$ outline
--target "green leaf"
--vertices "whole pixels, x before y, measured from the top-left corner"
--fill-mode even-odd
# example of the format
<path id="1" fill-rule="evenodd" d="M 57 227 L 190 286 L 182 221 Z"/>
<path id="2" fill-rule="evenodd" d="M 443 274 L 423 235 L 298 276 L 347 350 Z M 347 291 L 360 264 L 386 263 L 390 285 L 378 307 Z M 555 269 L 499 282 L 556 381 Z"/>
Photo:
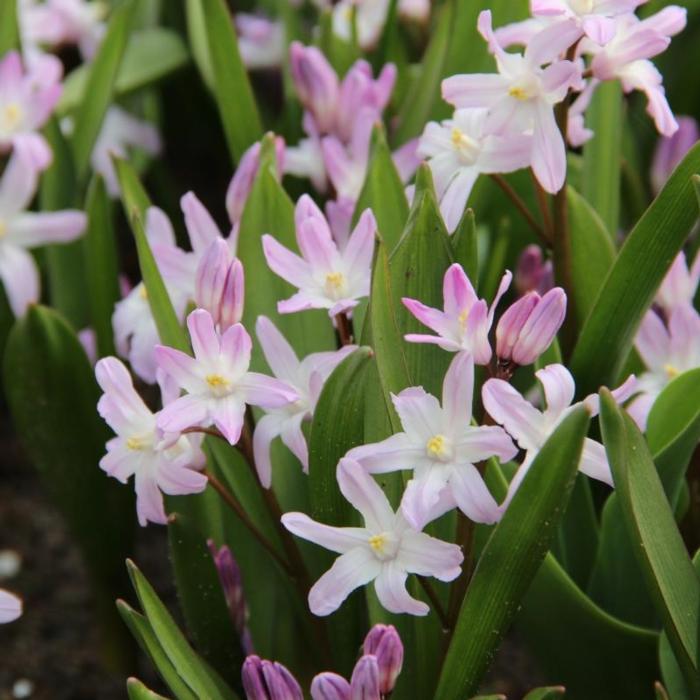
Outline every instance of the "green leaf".
<path id="1" fill-rule="evenodd" d="M 454 260 L 462 266 L 469 279 L 475 282 L 479 279 L 478 238 L 474 213 L 472 209 L 466 209 L 460 222 L 451 239 L 453 250 Z"/>
<path id="2" fill-rule="evenodd" d="M 131 164 L 127 161 L 113 155 L 113 162 L 119 183 L 124 210 L 127 220 L 130 220 L 135 212 L 144 221 L 147 208 L 151 205 L 150 199 L 139 179 L 138 175 Z"/>
<path id="3" fill-rule="evenodd" d="M 11 50 L 20 50 L 20 39 L 18 27 L 17 8 L 18 3 L 11 0 L 3 0 L 0 4 L 0 56 Z"/>
<path id="4" fill-rule="evenodd" d="M 85 81 L 84 94 L 89 95 L 89 99 L 83 101 L 80 108 L 76 111 L 74 129 L 71 141 L 78 181 L 84 180 L 88 173 L 92 151 L 100 132 L 105 114 L 113 99 L 116 79 L 131 32 L 133 15 L 136 7 L 134 0 L 126 0 L 113 11 L 107 30 L 94 59 L 90 65 L 89 74 Z"/>
<path id="5" fill-rule="evenodd" d="M 240 671 L 245 655 L 238 640 L 240 636 L 234 627 L 212 556 L 204 538 L 191 520 L 180 514 L 170 514 L 168 521 L 169 550 L 174 573 L 180 606 L 183 612 L 187 628 L 200 654 L 233 686 L 240 690 Z"/>
<path id="6" fill-rule="evenodd" d="M 618 230 L 619 223 L 621 176 L 623 108 L 622 88 L 619 81 L 605 81 L 597 87 L 586 113 L 586 126 L 592 130 L 594 135 L 584 146 L 583 159 L 582 194 L 600 218 L 608 234 L 610 240 L 614 240 Z"/>
<path id="7" fill-rule="evenodd" d="M 536 573 L 546 555 L 564 510 L 576 476 L 582 448 L 590 420 L 585 408 L 581 407 L 574 410 L 559 426 L 538 454 L 500 522 L 493 532 L 482 553 L 464 599 L 443 667 L 435 700 L 456 700 L 476 690 Z"/>
<path id="8" fill-rule="evenodd" d="M 142 649 L 148 656 L 163 680 L 177 700 L 198 700 L 197 696 L 191 691 L 189 687 L 183 680 L 158 641 L 148 620 L 122 600 L 117 600 L 117 608 L 124 622 Z"/>
<path id="9" fill-rule="evenodd" d="M 155 636 L 170 662 L 175 668 L 177 672 L 197 697 L 213 700 L 233 700 L 236 696 L 232 691 L 224 686 L 213 671 L 206 666 L 190 646 L 167 610 L 143 575 L 131 561 L 127 561 L 128 571 L 142 607 Z"/>
<path id="10" fill-rule="evenodd" d="M 324 11 L 321 15 L 319 23 L 320 34 L 319 39 L 319 47 L 341 79 L 355 61 L 362 57 L 361 51 L 358 45 L 356 35 L 351 41 L 347 41 L 336 34 L 333 30 L 332 12 Z M 356 21 L 353 16 L 353 23 Z"/>
<path id="11" fill-rule="evenodd" d="M 632 541 L 652 599 L 662 620 L 675 654 L 692 692 L 700 694 L 700 677 L 697 666 L 698 652 L 698 621 L 700 617 L 700 582 L 685 548 L 644 438 L 630 417 L 619 408 L 608 390 L 602 389 L 601 394 L 601 426 L 608 459 L 610 463 L 627 530 Z"/>
<path id="12" fill-rule="evenodd" d="M 682 247 L 692 226 L 696 220 L 698 208 L 691 176 L 700 170 L 700 144 L 696 144 L 688 153 L 657 197 L 628 236 L 598 295 L 579 337 L 571 362 L 579 395 L 583 396 L 603 385 L 613 385 L 631 348 L 636 330 L 676 255 Z"/>
<path id="13" fill-rule="evenodd" d="M 491 695 L 481 695 L 473 697 L 471 700 L 507 700 L 506 696 L 501 694 L 493 694 Z"/>
<path id="14" fill-rule="evenodd" d="M 233 162 L 238 161 L 249 146 L 256 142 L 263 134 L 263 128 L 247 73 L 239 52 L 238 43 L 232 19 L 224 0 L 200 0 L 208 49 L 207 53 L 211 62 L 214 92 L 219 110 L 229 151 Z"/>
<path id="15" fill-rule="evenodd" d="M 147 688 L 142 682 L 135 678 L 129 678 L 127 681 L 127 691 L 129 700 L 168 700 L 168 699 Z"/>
<path id="16" fill-rule="evenodd" d="M 87 357 L 75 334 L 57 312 L 41 306 L 32 306 L 23 318 L 18 319 L 9 337 L 4 360 L 4 386 L 15 429 L 29 457 L 79 545 L 93 582 L 99 619 L 103 627 L 106 660 L 113 667 L 127 666 L 131 661 L 131 645 L 114 610 L 113 599 L 129 590 L 122 563 L 133 545 L 134 502 L 132 490 L 109 478 L 98 466 L 111 432 L 97 414 L 96 406 L 100 393 Z"/>
<path id="17" fill-rule="evenodd" d="M 569 302 L 575 315 L 577 328 L 582 327 L 604 282 L 606 277 L 615 261 L 616 252 L 603 222 L 589 202 L 576 192 L 572 187 L 568 187 L 567 192 L 571 246 L 573 287 L 573 297 Z"/>
<path id="18" fill-rule="evenodd" d="M 86 210 L 88 218 L 88 226 L 83 242 L 85 259 L 91 262 L 84 267 L 88 292 L 88 304 L 90 311 L 91 325 L 97 336 L 98 356 L 103 357 L 115 354 L 114 338 L 112 324 L 112 316 L 115 304 L 120 299 L 118 255 L 113 222 L 113 206 L 105 188 L 104 182 L 100 176 L 95 176 L 88 191 Z"/>
<path id="19" fill-rule="evenodd" d="M 566 689 L 562 686 L 551 686 L 549 687 L 545 687 L 532 690 L 522 700 L 554 700 L 565 695 Z"/>
<path id="20" fill-rule="evenodd" d="M 189 54 L 181 37 L 174 31 L 160 27 L 156 27 L 134 32 L 129 39 L 114 82 L 113 97 L 120 98 L 152 85 L 186 65 L 189 61 Z M 59 113 L 65 114 L 79 107 L 83 103 L 91 68 L 89 64 L 84 64 L 69 73 L 63 84 L 63 91 L 57 109 Z"/>
<path id="21" fill-rule="evenodd" d="M 190 46 L 195 63 L 204 82 L 208 89 L 213 91 L 214 81 L 214 75 L 207 40 L 203 6 L 201 0 L 185 0 L 185 9 L 187 33 Z"/>
<path id="22" fill-rule="evenodd" d="M 396 169 L 386 142 L 384 128 L 379 124 L 373 128 L 369 164 L 364 184 L 355 208 L 353 223 L 356 223 L 363 211 L 370 207 L 377 221 L 379 233 L 391 251 L 398 241 L 408 218 L 409 209 L 403 184 Z"/>

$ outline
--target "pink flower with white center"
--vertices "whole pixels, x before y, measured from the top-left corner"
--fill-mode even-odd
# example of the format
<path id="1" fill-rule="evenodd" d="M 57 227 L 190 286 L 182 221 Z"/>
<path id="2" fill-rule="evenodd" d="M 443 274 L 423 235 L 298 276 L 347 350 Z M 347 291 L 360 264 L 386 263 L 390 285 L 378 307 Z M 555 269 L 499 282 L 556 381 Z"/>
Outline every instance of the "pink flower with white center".
<path id="1" fill-rule="evenodd" d="M 639 392 L 628 407 L 628 411 L 641 430 L 645 430 L 649 413 L 657 397 L 667 385 L 677 376 L 689 370 L 700 367 L 700 316 L 689 301 L 672 306 L 666 324 L 655 311 L 649 310 L 645 316 L 635 339 L 635 346 L 648 370 L 640 375 L 637 388 Z"/>
<path id="2" fill-rule="evenodd" d="M 700 253 L 696 254 L 694 261 L 689 268 L 685 254 L 681 251 L 674 260 L 655 297 L 655 303 L 669 315 L 678 306 L 691 305 L 696 294 L 700 280 Z"/>
<path id="3" fill-rule="evenodd" d="M 271 486 L 272 467 L 270 457 L 270 444 L 278 435 L 302 465 L 304 472 L 308 472 L 308 449 L 301 423 L 311 420 L 324 383 L 338 364 L 357 348 L 350 344 L 335 352 L 323 352 L 311 354 L 300 361 L 291 346 L 272 322 L 266 316 L 259 316 L 256 323 L 256 333 L 266 360 L 275 377 L 294 389 L 298 395 L 297 400 L 282 407 L 266 411 L 266 415 L 257 422 L 253 439 L 253 446 L 256 466 L 261 483 L 266 489 Z"/>
<path id="4" fill-rule="evenodd" d="M 581 71 L 579 65 L 567 60 L 558 60 L 559 56 L 575 41 L 580 32 L 574 20 L 565 20 L 549 27 L 533 37 L 522 54 L 506 53 L 500 45 L 492 30 L 490 11 L 486 10 L 479 14 L 479 31 L 489 44 L 490 50 L 496 57 L 498 74 L 472 74 L 451 76 L 442 82 L 442 97 L 457 108 L 488 108 L 487 133 L 502 134 L 509 132 L 532 132 L 533 142 L 531 165 L 538 180 L 545 190 L 552 193 L 559 191 L 563 185 L 566 172 L 566 154 L 564 141 L 557 125 L 553 107 L 565 98 L 571 88 L 580 87 Z"/>
<path id="5" fill-rule="evenodd" d="M 55 57 L 43 56 L 25 70 L 18 52 L 10 51 L 0 61 L 0 152 L 4 152 L 23 141 L 30 141 L 38 163 L 43 170 L 51 160 L 51 150 L 44 138 L 39 132 L 49 118 L 61 95 L 62 64 Z"/>
<path id="6" fill-rule="evenodd" d="M 167 520 L 164 508 L 162 492 L 171 495 L 183 495 L 201 492 L 206 488 L 207 478 L 198 471 L 206 464 L 200 446 L 202 435 L 181 435 L 177 432 L 166 434 L 157 427 L 158 414 L 153 414 L 134 389 L 131 377 L 125 366 L 117 358 L 109 357 L 98 361 L 95 370 L 96 378 L 104 393 L 98 403 L 98 412 L 117 435 L 107 443 L 107 454 L 100 460 L 100 467 L 109 475 L 124 483 L 133 475 L 137 499 L 136 506 L 139 523 L 144 526 L 149 522 L 164 524 Z M 168 405 L 177 397 L 177 391 L 163 382 L 161 386 L 164 406 Z"/>
<path id="7" fill-rule="evenodd" d="M 247 13 L 236 13 L 235 18 L 235 24 L 238 35 L 238 44 L 242 60 L 247 68 L 254 70 L 276 68 L 282 65 L 284 57 L 285 45 L 284 27 L 282 21 L 273 21 L 267 18 Z"/>
<path id="8" fill-rule="evenodd" d="M 660 137 L 655 150 L 650 174 L 652 186 L 655 193 L 660 192 L 667 180 L 686 154 L 700 139 L 700 127 L 694 117 L 684 116 L 678 116 L 677 121 L 679 128 L 671 137 Z"/>
<path id="9" fill-rule="evenodd" d="M 505 462 L 515 457 L 518 451 L 507 433 L 499 426 L 470 426 L 474 379 L 474 360 L 466 353 L 458 353 L 444 378 L 442 403 L 419 387 L 408 388 L 392 398 L 404 430 L 378 443 L 353 448 L 346 457 L 359 462 L 369 473 L 382 473 L 413 468 L 415 476 L 408 483 L 401 504 L 401 512 L 412 527 L 422 529 L 429 522 L 456 505 L 473 521 L 492 524 L 500 518 L 500 509 L 474 465 L 493 456 Z"/>
<path id="10" fill-rule="evenodd" d="M 360 299 L 369 294 L 371 263 L 377 226 L 371 210 L 364 210 L 344 249 L 340 251 L 333 239 L 326 219 L 308 196 L 303 195 L 297 205 L 296 237 L 302 257 L 288 250 L 268 234 L 262 236 L 263 248 L 268 265 L 275 273 L 300 290 L 291 297 L 278 303 L 278 311 L 283 314 L 315 308 L 326 308 L 331 317 L 349 311 L 357 305 Z M 311 214 L 302 218 L 299 213 L 308 210 Z"/>
<path id="11" fill-rule="evenodd" d="M 177 432 L 192 427 L 209 427 L 214 425 L 232 445 L 238 442 L 243 427 L 246 403 L 270 409 L 279 408 L 299 399 L 297 392 L 285 383 L 258 373 L 248 371 L 252 345 L 250 337 L 242 324 L 234 324 L 221 335 L 217 334 L 211 314 L 202 309 L 196 309 L 188 316 L 187 323 L 194 352 L 194 358 L 176 349 L 160 345 L 154 349 L 157 365 L 188 393 L 163 408 L 158 417 L 158 427 L 165 432 Z"/>
<path id="12" fill-rule="evenodd" d="M 390 612 L 426 615 L 430 610 L 426 604 L 411 597 L 405 586 L 408 575 L 432 576 L 442 581 L 452 581 L 459 575 L 463 556 L 459 546 L 441 541 L 411 528 L 400 512 L 394 513 L 385 494 L 373 478 L 355 461 L 347 458 L 340 461 L 337 472 L 339 487 L 344 496 L 363 517 L 365 527 L 334 527 L 315 522 L 303 513 L 287 513 L 281 517 L 286 528 L 296 535 L 340 554 L 331 568 L 318 580 L 309 593 L 309 605 L 312 613 L 321 616 L 329 615 L 337 609 L 352 591 L 373 581 L 379 602 Z"/>
<path id="13" fill-rule="evenodd" d="M 511 482 L 502 509 L 507 507 L 535 458 L 547 440 L 569 413 L 583 403 L 592 416 L 597 415 L 599 410 L 598 394 L 589 395 L 581 402 L 572 405 L 575 389 L 573 377 L 563 365 L 553 363 L 535 373 L 543 388 L 547 407 L 543 412 L 536 408 L 505 380 L 489 378 L 482 388 L 483 405 L 495 422 L 503 426 L 527 454 Z M 613 480 L 603 444 L 586 437 L 578 469 L 584 474 L 612 486 Z M 623 402 L 634 393 L 636 384 L 635 376 L 630 376 L 623 385 L 612 392 L 617 402 Z"/>
<path id="14" fill-rule="evenodd" d="M 647 0 L 531 0 L 531 12 L 536 17 L 556 18 L 560 20 L 573 20 L 580 29 L 580 35 L 572 43 L 584 35 L 600 45 L 605 45 L 614 37 L 616 30 L 615 18 L 621 15 L 632 13 L 638 5 L 642 4 Z"/>
<path id="15" fill-rule="evenodd" d="M 82 233 L 87 222 L 84 212 L 70 210 L 34 213 L 26 210 L 34 197 L 38 183 L 40 168 L 37 162 L 33 142 L 21 141 L 16 144 L 8 164 L 0 180 L 0 279 L 3 283 L 13 314 L 18 317 L 23 315 L 30 304 L 38 302 L 40 295 L 40 276 L 34 259 L 27 249 L 45 245 L 72 241 Z"/>
<path id="16" fill-rule="evenodd" d="M 15 595 L 5 590 L 0 589 L 0 624 L 3 624 L 13 622 L 21 616 L 23 607 L 21 599 Z"/>
<path id="17" fill-rule="evenodd" d="M 432 172 L 440 207 L 448 232 L 454 232 L 463 214 L 469 195 L 478 176 L 482 173 L 505 173 L 529 166 L 532 147 L 532 137 L 524 134 L 506 134 L 502 136 L 485 133 L 487 110 L 468 109 L 456 111 L 453 118 L 440 123 L 430 122 L 426 125 L 418 147 L 418 154 L 427 160 Z"/>
<path id="18" fill-rule="evenodd" d="M 314 135 L 301 139 L 296 146 L 288 146 L 285 151 L 284 172 L 296 177 L 309 179 L 317 192 L 324 194 L 328 188 L 328 181 L 321 140 L 316 132 Z"/>
<path id="19" fill-rule="evenodd" d="M 471 354 L 476 364 L 485 365 L 489 363 L 492 352 L 488 337 L 493 321 L 496 305 L 511 283 L 512 275 L 508 270 L 504 274 L 493 302 L 489 308 L 485 300 L 478 298 L 472 285 L 461 265 L 455 263 L 448 268 L 443 280 L 443 291 L 444 307 L 443 311 L 426 306 L 418 300 L 403 298 L 402 302 L 411 313 L 422 323 L 434 331 L 438 335 L 418 334 L 406 334 L 405 339 L 410 342 L 438 344 L 442 349 L 452 352 L 466 351 Z"/>
<path id="20" fill-rule="evenodd" d="M 658 131 L 665 136 L 671 136 L 678 127 L 665 96 L 661 75 L 649 59 L 661 53 L 668 47 L 671 37 L 682 31 L 686 23 L 686 10 L 677 6 L 669 6 L 640 22 L 633 14 L 618 18 L 616 35 L 606 46 L 601 48 L 591 42 L 582 43 L 580 51 L 592 54 L 591 69 L 595 78 L 602 80 L 619 79 L 626 94 L 636 89 L 646 94 L 648 102 L 647 111 L 654 121 Z"/>

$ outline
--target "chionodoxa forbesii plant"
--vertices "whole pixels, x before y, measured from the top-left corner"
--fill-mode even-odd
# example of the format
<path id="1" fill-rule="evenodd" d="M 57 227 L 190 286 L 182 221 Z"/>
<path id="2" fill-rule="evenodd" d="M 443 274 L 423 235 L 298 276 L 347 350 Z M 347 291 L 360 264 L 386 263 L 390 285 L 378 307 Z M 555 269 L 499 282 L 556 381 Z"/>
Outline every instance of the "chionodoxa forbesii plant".
<path id="1" fill-rule="evenodd" d="M 318 700 L 458 700 L 505 691 L 529 698 L 700 698 L 699 472 L 700 392 L 699 239 L 695 231 L 700 152 L 694 116 L 675 117 L 670 105 L 697 105 L 698 92 L 683 56 L 700 38 L 696 10 L 642 0 L 534 0 L 507 4 L 371 0 L 260 3 L 253 13 L 231 12 L 224 0 L 194 0 L 177 9 L 166 3 L 19 0 L 0 5 L 0 271 L 10 334 L 3 331 L 5 393 L 15 427 L 84 554 L 99 606 L 108 663 L 131 674 L 129 629 L 161 677 L 163 694 L 179 699 Z M 134 556 L 134 524 L 165 527 L 184 626 L 177 624 L 134 562 L 127 565 L 141 611 L 132 608 L 122 560 Z M 532 670 L 510 686 L 498 648 L 513 626 L 515 650 Z M 23 614 L 19 596 L 2 590 L 0 622 L 13 622 Z M 127 683 L 130 698 L 161 698 L 132 676 Z"/>

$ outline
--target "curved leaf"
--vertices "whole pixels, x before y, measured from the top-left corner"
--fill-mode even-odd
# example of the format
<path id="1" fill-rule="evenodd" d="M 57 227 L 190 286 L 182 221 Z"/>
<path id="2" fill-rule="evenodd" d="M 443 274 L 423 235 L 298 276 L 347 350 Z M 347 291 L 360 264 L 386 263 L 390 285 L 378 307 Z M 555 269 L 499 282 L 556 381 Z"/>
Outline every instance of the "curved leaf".
<path id="1" fill-rule="evenodd" d="M 127 681 L 127 691 L 129 700 L 168 700 L 168 699 L 148 689 L 142 682 L 135 678 L 129 678 Z"/>

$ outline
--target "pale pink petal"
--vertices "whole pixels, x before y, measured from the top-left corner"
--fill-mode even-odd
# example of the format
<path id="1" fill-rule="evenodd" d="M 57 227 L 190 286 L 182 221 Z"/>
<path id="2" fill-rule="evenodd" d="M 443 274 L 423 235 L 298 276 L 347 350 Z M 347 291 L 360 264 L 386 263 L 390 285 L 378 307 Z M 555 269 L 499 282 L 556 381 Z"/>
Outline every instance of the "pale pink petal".
<path id="1" fill-rule="evenodd" d="M 314 270 L 331 271 L 337 266 L 339 255 L 325 218 L 309 217 L 302 221 L 297 231 L 297 241 L 303 257 Z"/>
<path id="2" fill-rule="evenodd" d="M 470 108 L 491 107 L 507 93 L 508 87 L 507 82 L 500 74 L 462 74 L 443 79 L 441 86 L 441 91 L 443 99 L 457 108 Z"/>
<path id="3" fill-rule="evenodd" d="M 451 328 L 451 324 L 443 312 L 427 306 L 416 300 L 408 298 L 402 298 L 403 305 L 422 323 L 441 335 L 448 334 Z"/>
<path id="4" fill-rule="evenodd" d="M 670 336 L 663 322 L 656 312 L 649 310 L 644 316 L 635 339 L 635 346 L 645 364 L 651 369 L 661 367 L 665 364 L 670 353 Z"/>
<path id="5" fill-rule="evenodd" d="M 646 394 L 640 394 L 625 408 L 642 432 L 646 431 L 648 417 L 656 398 L 656 395 Z"/>
<path id="6" fill-rule="evenodd" d="M 500 426 L 484 426 L 474 427 L 467 424 L 463 426 L 455 447 L 458 463 L 469 463 L 474 464 L 494 456 L 498 457 L 502 463 L 515 457 L 518 451 L 508 434 Z"/>
<path id="7" fill-rule="evenodd" d="M 222 346 L 218 335 L 215 329 L 214 322 L 210 313 L 203 309 L 196 309 L 189 314 L 187 321 L 187 325 L 195 357 L 198 362 L 210 363 L 216 361 L 222 351 Z"/>
<path id="8" fill-rule="evenodd" d="M 571 405 L 575 392 L 575 386 L 573 378 L 571 374 L 563 365 L 557 364 L 551 364 L 536 372 L 536 376 L 543 387 L 547 405 L 547 412 L 558 415 Z"/>
<path id="9" fill-rule="evenodd" d="M 283 419 L 282 417 L 274 414 L 267 414 L 257 421 L 253 437 L 253 449 L 256 469 L 261 485 L 265 488 L 270 488 L 272 481 L 272 466 L 270 454 L 271 442 L 280 435 Z"/>
<path id="10" fill-rule="evenodd" d="M 565 0 L 530 0 L 530 10 L 533 15 L 538 16 L 555 16 L 563 14 L 567 10 Z"/>
<path id="11" fill-rule="evenodd" d="M 478 300 L 470 310 L 466 320 L 465 336 L 468 340 L 468 346 L 473 356 L 475 364 L 486 365 L 490 362 L 492 354 L 489 338 L 489 332 L 492 324 L 493 312 L 497 303 L 496 300 L 490 310 L 484 300 Z"/>
<path id="12" fill-rule="evenodd" d="M 429 613 L 430 609 L 427 604 L 412 597 L 406 589 L 407 573 L 397 567 L 394 562 L 390 562 L 381 567 L 381 571 L 375 580 L 375 591 L 382 606 L 390 612 L 398 614 L 406 613 L 418 616 L 423 616 Z"/>
<path id="13" fill-rule="evenodd" d="M 371 210 L 367 209 L 363 212 L 348 241 L 343 254 L 343 259 L 347 267 L 349 274 L 369 275 L 370 267 L 374 251 L 375 236 L 377 232 L 377 223 Z"/>
<path id="14" fill-rule="evenodd" d="M 190 427 L 202 427 L 208 418 L 209 410 L 207 399 L 192 395 L 185 395 L 164 407 L 157 415 L 156 421 L 159 428 L 165 432 L 180 432 Z"/>
<path id="15" fill-rule="evenodd" d="M 165 493 L 169 495 L 185 495 L 203 492 L 208 483 L 207 477 L 198 471 L 188 468 L 179 466 L 175 466 L 166 462 L 160 466 L 157 478 L 157 482 L 160 489 Z"/>
<path id="16" fill-rule="evenodd" d="M 459 575 L 464 557 L 460 547 L 455 544 L 445 542 L 421 532 L 406 530 L 402 536 L 398 562 L 402 568 L 411 573 L 423 576 L 431 576 L 445 582 L 453 580 Z"/>
<path id="17" fill-rule="evenodd" d="M 161 246 L 170 247 L 176 245 L 176 241 L 174 231 L 170 220 L 163 210 L 155 206 L 151 206 L 146 210 L 145 225 L 146 234 L 148 241 L 151 246 Z"/>
<path id="18" fill-rule="evenodd" d="M 6 217 L 22 211 L 27 208 L 33 198 L 36 191 L 41 170 L 36 164 L 33 156 L 28 148 L 15 146 L 11 157 L 0 180 L 0 212 Z"/>
<path id="19" fill-rule="evenodd" d="M 10 623 L 17 619 L 22 615 L 23 607 L 21 599 L 10 592 L 0 589 L 0 624 Z"/>
<path id="20" fill-rule="evenodd" d="M 87 223 L 86 215 L 79 211 L 66 210 L 54 212 L 29 212 L 20 214 L 12 218 L 7 225 L 7 241 L 23 247 L 33 247 L 46 244 L 68 242 L 73 240 L 83 233 Z"/>
<path id="21" fill-rule="evenodd" d="M 148 522 L 163 524 L 167 523 L 167 518 L 164 508 L 163 497 L 150 470 L 138 470 L 135 475 L 136 508 L 139 524 L 142 526 L 146 526 Z"/>
<path id="22" fill-rule="evenodd" d="M 425 446 L 417 446 L 414 440 L 405 433 L 398 433 L 378 443 L 360 446 L 352 449 L 345 456 L 360 463 L 364 469 L 371 473 L 384 473 L 412 468 L 417 462 L 426 456 Z"/>
<path id="23" fill-rule="evenodd" d="M 549 102 L 557 102 L 563 100 L 569 89 L 579 82 L 581 75 L 581 69 L 577 64 L 567 60 L 568 61 L 559 61 L 550 65 L 543 71 L 541 79 L 543 89 L 547 94 Z"/>
<path id="24" fill-rule="evenodd" d="M 300 395 L 291 385 L 277 379 L 255 372 L 247 372 L 241 379 L 238 384 L 245 397 L 245 402 L 267 409 L 280 408 L 298 400 Z"/>
<path id="25" fill-rule="evenodd" d="M 241 375 L 246 372 L 249 367 L 252 347 L 252 341 L 246 329 L 241 323 L 237 323 L 227 329 L 221 337 L 221 354 L 225 359 L 229 367 L 230 371 L 237 375 Z"/>
<path id="26" fill-rule="evenodd" d="M 23 249 L 12 245 L 4 244 L 0 253 L 0 280 L 2 280 L 11 310 L 16 317 L 23 316 L 29 305 L 39 302 L 40 290 L 40 283 L 38 271 L 33 257 Z"/>
<path id="27" fill-rule="evenodd" d="M 542 414 L 505 381 L 498 379 L 489 379 L 484 385 L 482 391 L 483 404 L 489 415 L 513 437 L 523 449 L 538 449 L 541 444 L 541 435 L 543 418 Z"/>
<path id="28" fill-rule="evenodd" d="M 185 219 L 185 223 L 194 252 L 204 252 L 211 242 L 221 235 L 220 231 L 210 214 L 193 192 L 188 192 L 181 199 L 181 208 Z"/>
<path id="29" fill-rule="evenodd" d="M 316 522 L 305 514 L 298 512 L 290 512 L 283 515 L 281 519 L 283 525 L 292 533 L 297 536 L 321 546 L 331 551 L 342 554 L 360 546 L 367 545 L 369 536 L 366 529 L 355 527 L 335 527 Z"/>
<path id="30" fill-rule="evenodd" d="M 492 524 L 498 521 L 501 515 L 500 509 L 487 487 L 477 469 L 472 464 L 461 464 L 453 470 L 449 483 L 452 494 L 460 510 L 471 520 L 478 523 Z"/>
<path id="31" fill-rule="evenodd" d="M 278 302 L 277 307 L 278 313 L 285 314 L 317 308 L 327 308 L 328 302 L 310 294 L 304 291 L 300 291 L 293 295 L 288 299 Z"/>
<path id="32" fill-rule="evenodd" d="M 463 215 L 468 198 L 479 174 L 478 168 L 472 167 L 462 167 L 450 182 L 440 201 L 440 211 L 445 223 L 448 233 L 454 233 Z"/>
<path id="33" fill-rule="evenodd" d="M 294 216 L 295 220 L 295 227 L 299 228 L 304 221 L 309 218 L 317 218 L 325 222 L 324 214 L 311 197 L 307 194 L 303 194 L 299 199 L 295 207 L 295 212 Z"/>
<path id="34" fill-rule="evenodd" d="M 135 423 L 151 417 L 151 412 L 133 386 L 132 378 L 124 364 L 115 357 L 106 357 L 97 362 L 95 368 L 95 377 L 102 391 L 112 396 L 118 401 L 120 413 L 128 415 Z"/>
<path id="35" fill-rule="evenodd" d="M 367 473 L 359 463 L 352 459 L 342 458 L 337 469 L 337 476 L 338 484 L 343 495 L 349 503 L 362 514 L 367 528 L 374 532 L 382 532 L 392 529 L 394 518 L 394 513 L 385 494 L 371 475 Z"/>
<path id="36" fill-rule="evenodd" d="M 238 397 L 233 395 L 229 395 L 216 401 L 210 409 L 210 417 L 214 424 L 228 441 L 231 445 L 235 445 L 239 441 L 244 422 L 245 412 L 245 402 Z"/>
<path id="37" fill-rule="evenodd" d="M 107 444 L 108 452 L 101 459 L 99 463 L 100 468 L 107 474 L 125 484 L 134 473 L 139 465 L 139 460 L 134 460 L 134 451 L 124 446 L 120 438 L 116 438 Z M 115 446 L 113 448 L 110 443 Z"/>
<path id="38" fill-rule="evenodd" d="M 533 137 L 532 168 L 539 182 L 546 191 L 553 194 L 559 191 L 563 186 L 566 173 L 566 155 L 564 141 L 555 120 L 553 108 L 541 99 L 536 102 L 536 118 Z"/>
<path id="39" fill-rule="evenodd" d="M 430 344 L 434 344 L 440 346 L 443 350 L 454 352 L 462 349 L 460 344 L 455 341 L 438 336 L 423 334 L 405 334 L 404 339 L 408 342 Z"/>
<path id="40" fill-rule="evenodd" d="M 301 463 L 304 472 L 308 474 L 308 448 L 302 427 L 302 423 L 305 417 L 304 413 L 300 413 L 295 416 L 287 420 L 283 425 L 281 435 L 282 441 Z"/>
<path id="41" fill-rule="evenodd" d="M 616 31 L 616 23 L 613 18 L 605 17 L 598 15 L 589 15 L 583 19 L 582 24 L 583 30 L 588 37 L 596 43 L 603 46 L 609 43 L 615 35 Z"/>
<path id="42" fill-rule="evenodd" d="M 353 590 L 368 583 L 377 577 L 382 567 L 380 563 L 373 555 L 368 547 L 357 547 L 339 556 L 332 567 L 316 582 L 309 592 L 309 606 L 312 613 L 319 616 L 325 616 L 330 614 L 338 608 Z"/>
<path id="43" fill-rule="evenodd" d="M 422 440 L 427 441 L 434 436 L 440 434 L 443 430 L 442 410 L 437 399 L 423 390 L 422 387 L 412 387 L 402 391 L 397 395 L 392 395 L 392 400 L 405 432 L 415 440 Z"/>
<path id="44" fill-rule="evenodd" d="M 580 471 L 590 477 L 603 482 L 613 487 L 613 481 L 604 446 L 599 442 L 586 438 L 584 444 L 579 467 Z"/>
<path id="45" fill-rule="evenodd" d="M 535 34 L 526 47 L 524 55 L 531 65 L 538 67 L 544 64 L 554 61 L 563 54 L 581 37 L 581 30 L 575 20 L 565 19 L 554 23 Z"/>
<path id="46" fill-rule="evenodd" d="M 452 361 L 443 381 L 442 394 L 442 407 L 445 414 L 450 432 L 454 435 L 462 426 L 468 426 L 471 419 L 474 384 L 474 362 L 472 356 L 465 351 L 457 354 Z"/>
<path id="47" fill-rule="evenodd" d="M 436 465 L 427 469 L 423 476 L 409 480 L 406 486 L 401 502 L 401 513 L 411 527 L 417 530 L 422 530 L 428 523 L 435 510 L 436 506 L 440 500 L 440 495 L 447 485 L 448 471 L 440 465 Z"/>
<path id="48" fill-rule="evenodd" d="M 200 375 L 198 364 L 194 358 L 176 349 L 160 345 L 156 345 L 153 351 L 157 365 L 177 382 L 179 386 L 190 392 L 195 392 L 199 390 L 203 387 L 203 381 Z"/>
<path id="49" fill-rule="evenodd" d="M 283 246 L 272 236 L 265 234 L 262 238 L 263 248 L 267 263 L 272 271 L 295 286 L 301 288 L 305 287 L 309 282 L 311 278 L 311 270 L 309 264 L 300 257 Z"/>
<path id="50" fill-rule="evenodd" d="M 272 321 L 265 316 L 259 316 L 256 322 L 256 333 L 268 365 L 276 377 L 293 383 L 298 379 L 299 371 L 299 360 L 294 350 Z"/>

